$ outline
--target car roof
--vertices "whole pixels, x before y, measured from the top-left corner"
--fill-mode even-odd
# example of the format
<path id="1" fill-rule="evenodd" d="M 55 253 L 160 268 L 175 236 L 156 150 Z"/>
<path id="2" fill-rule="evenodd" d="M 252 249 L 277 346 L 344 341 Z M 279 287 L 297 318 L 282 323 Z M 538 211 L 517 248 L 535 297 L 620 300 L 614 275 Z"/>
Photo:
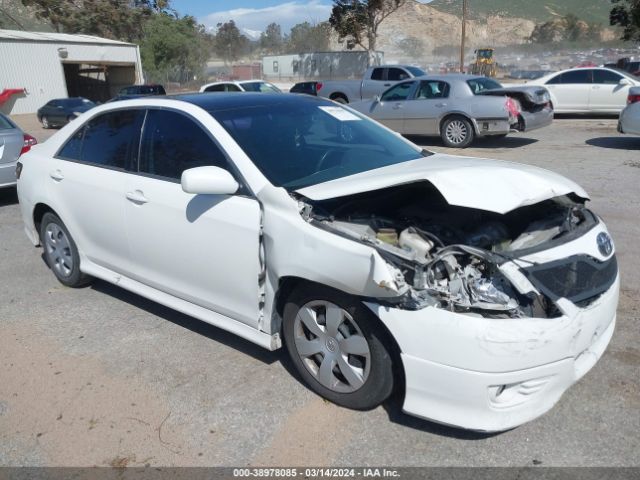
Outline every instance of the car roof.
<path id="1" fill-rule="evenodd" d="M 173 95 L 164 98 L 171 99 L 187 102 L 198 106 L 207 111 L 217 111 L 247 107 L 257 107 L 275 105 L 300 105 L 301 103 L 326 105 L 332 103 L 324 98 L 303 95 L 275 93 L 245 92 L 241 95 L 231 92 L 221 92 L 214 95 L 209 95 L 205 93 L 200 93 Z M 149 104 L 152 104 L 152 99 L 149 99 Z"/>
<path id="2" fill-rule="evenodd" d="M 419 80 L 430 80 L 453 81 L 460 81 L 465 82 L 469 80 L 481 78 L 489 78 L 479 75 L 466 74 L 458 73 L 451 73 L 449 74 L 429 74 L 412 78 L 411 79 L 407 79 L 404 81 Z M 495 79 L 489 79 L 496 81 Z"/>

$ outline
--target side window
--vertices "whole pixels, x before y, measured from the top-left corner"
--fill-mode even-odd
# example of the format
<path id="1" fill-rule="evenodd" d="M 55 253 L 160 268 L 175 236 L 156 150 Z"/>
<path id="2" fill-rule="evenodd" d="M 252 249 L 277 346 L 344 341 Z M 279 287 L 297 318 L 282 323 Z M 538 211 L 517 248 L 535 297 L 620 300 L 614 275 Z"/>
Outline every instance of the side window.
<path id="1" fill-rule="evenodd" d="M 556 83 L 569 84 L 591 84 L 591 74 L 592 70 L 588 69 L 576 69 L 564 73 L 562 76 L 561 81 Z"/>
<path id="2" fill-rule="evenodd" d="M 76 132 L 66 143 L 59 152 L 57 156 L 63 159 L 75 160 L 79 161 L 81 160 L 82 144 L 83 139 L 86 126 Z"/>
<path id="3" fill-rule="evenodd" d="M 137 162 L 137 155 L 140 131 L 144 114 L 144 110 L 118 110 L 100 115 L 91 120 L 85 128 L 81 151 L 81 160 L 88 163 L 128 170 L 137 170 L 134 166 Z"/>
<path id="4" fill-rule="evenodd" d="M 394 86 L 387 90 L 381 97 L 381 101 L 397 101 L 406 100 L 409 96 L 416 82 L 404 82 L 400 84 Z"/>
<path id="5" fill-rule="evenodd" d="M 242 91 L 239 87 L 234 84 L 228 84 L 227 87 L 226 91 L 229 92 L 237 92 Z"/>
<path id="6" fill-rule="evenodd" d="M 224 84 L 221 84 L 217 85 L 213 85 L 205 89 L 205 92 L 218 92 L 225 91 L 225 86 Z"/>
<path id="7" fill-rule="evenodd" d="M 228 170 L 227 161 L 223 153 L 204 130 L 191 119 L 185 115 L 173 111 L 152 109 L 148 111 L 142 139 L 142 152 L 140 162 L 140 172 L 176 180 L 179 180 L 183 171 L 192 168 L 203 166 L 217 166 Z"/>
<path id="8" fill-rule="evenodd" d="M 563 83 L 563 78 L 564 74 L 559 74 L 561 75 L 557 75 L 546 82 L 546 84 L 550 85 L 553 84 L 559 84 Z"/>
<path id="9" fill-rule="evenodd" d="M 416 99 L 432 99 L 447 98 L 449 95 L 449 85 L 445 82 L 432 80 L 434 81 L 424 81 L 420 82 L 420 87 L 416 93 Z"/>
<path id="10" fill-rule="evenodd" d="M 371 79 L 374 80 L 379 80 L 379 81 L 383 80 L 383 78 L 384 68 L 374 68 L 371 75 Z"/>
<path id="11" fill-rule="evenodd" d="M 594 70 L 593 72 L 594 78 L 593 82 L 597 84 L 618 84 L 623 77 L 616 73 L 606 70 Z"/>
<path id="12" fill-rule="evenodd" d="M 387 76 L 387 80 L 392 81 L 400 81 L 409 78 L 409 74 L 403 70 L 399 68 L 389 68 L 388 71 Z"/>

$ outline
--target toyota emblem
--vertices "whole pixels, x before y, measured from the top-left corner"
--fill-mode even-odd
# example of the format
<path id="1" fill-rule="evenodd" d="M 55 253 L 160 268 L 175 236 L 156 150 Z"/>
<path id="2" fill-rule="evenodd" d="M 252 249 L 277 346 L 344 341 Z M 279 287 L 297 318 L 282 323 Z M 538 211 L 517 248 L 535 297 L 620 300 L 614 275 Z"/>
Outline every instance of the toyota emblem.
<path id="1" fill-rule="evenodd" d="M 612 253 L 613 249 L 613 243 L 610 235 L 605 232 L 600 232 L 597 237 L 597 242 L 598 248 L 601 254 L 606 257 Z"/>

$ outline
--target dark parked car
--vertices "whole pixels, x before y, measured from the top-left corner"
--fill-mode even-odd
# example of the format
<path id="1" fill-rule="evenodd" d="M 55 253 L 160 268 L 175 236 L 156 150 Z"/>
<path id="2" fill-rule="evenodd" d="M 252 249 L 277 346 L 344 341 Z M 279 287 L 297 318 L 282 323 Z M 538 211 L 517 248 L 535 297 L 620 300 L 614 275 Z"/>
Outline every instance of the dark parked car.
<path id="1" fill-rule="evenodd" d="M 108 101 L 111 101 L 109 102 L 143 97 L 161 95 L 166 95 L 166 92 L 163 86 L 158 84 L 148 84 L 146 85 L 134 85 L 125 87 L 121 89 L 117 96 Z"/>
<path id="2" fill-rule="evenodd" d="M 83 97 L 76 97 L 72 98 L 54 99 L 46 104 L 37 111 L 37 118 L 42 124 L 44 129 L 56 126 L 64 126 L 70 121 L 74 119 L 80 114 L 94 107 L 95 103 Z"/>

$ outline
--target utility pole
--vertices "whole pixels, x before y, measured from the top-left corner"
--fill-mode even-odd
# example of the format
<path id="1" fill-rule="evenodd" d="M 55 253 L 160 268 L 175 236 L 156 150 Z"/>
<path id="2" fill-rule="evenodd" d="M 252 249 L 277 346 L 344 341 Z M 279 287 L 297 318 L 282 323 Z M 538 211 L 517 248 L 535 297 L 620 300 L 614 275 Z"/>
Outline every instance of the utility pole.
<path id="1" fill-rule="evenodd" d="M 467 4 L 467 0 L 463 0 L 462 13 L 462 34 L 461 38 L 460 57 L 460 73 L 464 73 L 464 58 L 465 50 L 466 28 Z"/>

